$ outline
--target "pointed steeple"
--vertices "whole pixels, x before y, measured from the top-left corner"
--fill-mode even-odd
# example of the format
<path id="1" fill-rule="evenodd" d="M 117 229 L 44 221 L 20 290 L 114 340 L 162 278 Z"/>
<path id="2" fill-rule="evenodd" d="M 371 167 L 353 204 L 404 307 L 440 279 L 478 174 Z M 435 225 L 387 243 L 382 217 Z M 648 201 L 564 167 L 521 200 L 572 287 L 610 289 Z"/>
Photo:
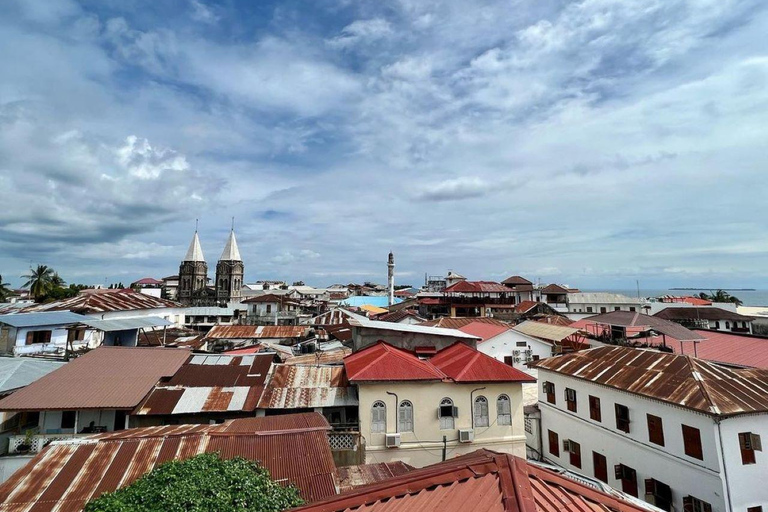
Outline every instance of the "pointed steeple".
<path id="1" fill-rule="evenodd" d="M 202 250 L 197 230 L 196 230 L 185 257 L 183 261 L 198 262 L 203 262 L 205 261 Z"/>
<path id="2" fill-rule="evenodd" d="M 229 236 L 222 254 L 219 260 L 222 261 L 242 261 L 239 251 L 235 236 L 234 229 L 232 229 Z"/>

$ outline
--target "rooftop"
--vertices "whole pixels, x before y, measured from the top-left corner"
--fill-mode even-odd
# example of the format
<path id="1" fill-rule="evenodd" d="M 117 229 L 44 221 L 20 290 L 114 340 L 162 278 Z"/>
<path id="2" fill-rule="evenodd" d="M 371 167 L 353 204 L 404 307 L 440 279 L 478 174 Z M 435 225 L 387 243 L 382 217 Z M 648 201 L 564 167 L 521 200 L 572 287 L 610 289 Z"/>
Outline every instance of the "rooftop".
<path id="1" fill-rule="evenodd" d="M 360 307 L 366 305 L 377 306 L 375 307 L 385 308 L 389 305 L 387 296 L 383 295 L 384 296 L 352 296 L 345 299 L 340 302 L 340 305 L 351 307 Z M 402 301 L 402 299 L 395 297 L 393 302 L 396 304 Z"/>
<path id="2" fill-rule="evenodd" d="M 546 359 L 533 363 L 534 367 L 540 370 L 547 370 L 669 403 L 715 416 L 727 416 L 768 411 L 768 370 L 754 369 L 730 369 L 694 357 L 616 346 L 604 346 Z"/>
<path id="3" fill-rule="evenodd" d="M 501 362 L 496 359 L 468 346 L 463 343 L 458 342 L 440 351 L 428 361 L 455 382 L 460 383 L 511 382 L 536 382 L 536 379 L 525 373 Z"/>
<path id="4" fill-rule="evenodd" d="M 502 284 L 509 285 L 532 285 L 532 282 L 520 276 L 512 276 L 502 281 Z"/>
<path id="5" fill-rule="evenodd" d="M 81 323 L 86 317 L 69 311 L 52 311 L 50 312 L 20 313 L 0 315 L 0 323 L 18 328 L 45 326 L 63 326 Z"/>
<path id="6" fill-rule="evenodd" d="M 178 303 L 137 292 L 131 289 L 102 289 L 98 290 L 84 290 L 77 296 L 48 303 L 38 304 L 25 308 L 23 312 L 56 311 L 70 311 L 75 313 L 88 314 L 120 311 L 141 310 L 163 308 L 181 308 Z"/>
<path id="7" fill-rule="evenodd" d="M 132 409 L 140 403 L 161 377 L 172 377 L 190 355 L 182 349 L 130 347 L 99 347 L 66 364 L 0 401 L 0 410 L 9 411 L 73 410 L 78 409 Z"/>
<path id="8" fill-rule="evenodd" d="M 510 288 L 497 282 L 489 281 L 470 281 L 462 280 L 444 289 L 444 293 L 510 293 Z"/>
<path id="9" fill-rule="evenodd" d="M 561 342 L 567 338 L 579 332 L 579 328 L 567 327 L 528 320 L 513 327 L 514 330 L 523 334 L 548 341 L 553 342 Z"/>
<path id="10" fill-rule="evenodd" d="M 303 498 L 310 502 L 335 495 L 335 468 L 326 435 L 329 425 L 317 412 L 273 417 L 240 419 L 217 425 L 185 425 L 141 428 L 52 443 L 0 487 L 0 510 L 7 512 L 23 512 L 41 507 L 72 512 L 81 510 L 88 501 L 104 493 L 126 486 L 164 462 L 183 459 L 205 452 L 219 452 L 223 458 L 243 457 L 261 462 L 275 480 L 295 484 Z"/>
<path id="11" fill-rule="evenodd" d="M 304 336 L 308 330 L 308 326 L 268 326 L 246 325 L 216 325 L 211 328 L 206 337 L 210 339 L 255 339 L 278 338 L 299 338 Z"/>
<path id="12" fill-rule="evenodd" d="M 258 404 L 258 408 L 269 409 L 292 409 L 324 407 L 358 406 L 358 399 L 356 389 L 348 383 L 343 366 L 275 365 L 268 383 Z"/>
<path id="13" fill-rule="evenodd" d="M 620 311 L 611 312 L 590 317 L 574 322 L 571 327 L 582 329 L 590 331 L 589 325 L 606 325 L 630 328 L 635 331 L 641 331 L 651 329 L 675 339 L 685 341 L 698 340 L 702 339 L 700 335 L 686 328 L 679 324 L 654 316 L 646 315 L 638 312 Z"/>
<path id="14" fill-rule="evenodd" d="M 478 337 L 453 329 L 440 328 L 421 325 L 413 325 L 371 320 L 361 315 L 347 312 L 349 324 L 353 327 L 360 327 L 373 329 L 415 333 L 442 336 L 446 336 L 470 340 L 476 340 Z"/>
<path id="15" fill-rule="evenodd" d="M 355 489 L 296 510 L 304 512 L 337 512 L 355 510 L 370 512 L 384 511 L 413 512 L 550 512 L 634 512 L 647 510 L 637 505 L 545 468 L 528 463 L 523 459 L 486 450 L 479 450 L 460 457 L 420 469 L 416 469 L 383 481 Z"/>
<path id="16" fill-rule="evenodd" d="M 695 356 L 701 359 L 735 366 L 760 368 L 768 370 L 768 338 L 752 335 L 731 333 L 709 330 L 695 330 L 694 332 L 707 339 L 697 342 L 693 342 L 667 341 L 667 345 L 672 347 L 676 353 Z"/>
<path id="17" fill-rule="evenodd" d="M 28 385 L 51 372 L 61 367 L 66 363 L 62 362 L 22 357 L 0 357 L 0 394 L 4 394 L 8 392 Z"/>
<path id="18" fill-rule="evenodd" d="M 406 473 L 414 469 L 412 466 L 400 461 L 388 463 L 376 463 L 339 467 L 336 471 L 339 487 L 341 492 L 348 491 L 359 487 L 386 480 Z"/>
<path id="19" fill-rule="evenodd" d="M 568 302 L 574 304 L 599 304 L 603 303 L 610 304 L 629 304 L 634 305 L 643 303 L 642 299 L 627 296 L 622 294 L 598 292 L 590 292 L 588 293 L 582 292 L 570 293 L 568 296 Z"/>
<path id="20" fill-rule="evenodd" d="M 654 317 L 673 321 L 678 320 L 726 320 L 746 322 L 752 322 L 754 318 L 716 307 L 708 306 L 702 307 L 669 307 L 662 310 L 655 314 Z"/>

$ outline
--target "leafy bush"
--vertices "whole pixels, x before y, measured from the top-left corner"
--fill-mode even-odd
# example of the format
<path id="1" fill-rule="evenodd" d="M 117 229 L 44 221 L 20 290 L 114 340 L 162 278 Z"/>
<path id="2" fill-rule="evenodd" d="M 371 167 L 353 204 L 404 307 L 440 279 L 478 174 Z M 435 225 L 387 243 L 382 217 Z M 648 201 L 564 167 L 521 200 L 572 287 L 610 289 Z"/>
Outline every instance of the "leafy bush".
<path id="1" fill-rule="evenodd" d="M 206 453 L 184 460 L 166 462 L 126 487 L 100 496 L 86 505 L 85 512 L 222 512 L 245 511 L 276 512 L 303 504 L 296 487 L 284 487 L 272 481 L 268 471 L 255 462 L 243 458 L 221 459 L 217 453 Z"/>

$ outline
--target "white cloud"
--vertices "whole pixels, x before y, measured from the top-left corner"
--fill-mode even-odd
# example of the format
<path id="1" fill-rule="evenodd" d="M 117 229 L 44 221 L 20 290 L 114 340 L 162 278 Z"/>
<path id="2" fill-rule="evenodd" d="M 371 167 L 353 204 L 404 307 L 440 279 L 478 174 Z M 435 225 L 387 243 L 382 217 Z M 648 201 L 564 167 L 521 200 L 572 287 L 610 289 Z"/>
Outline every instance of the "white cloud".
<path id="1" fill-rule="evenodd" d="M 348 48 L 363 43 L 369 43 L 389 36 L 394 33 L 390 24 L 387 20 L 380 18 L 363 20 L 357 20 L 343 28 L 340 34 L 332 39 L 328 40 L 328 44 L 332 47 L 337 48 Z"/>

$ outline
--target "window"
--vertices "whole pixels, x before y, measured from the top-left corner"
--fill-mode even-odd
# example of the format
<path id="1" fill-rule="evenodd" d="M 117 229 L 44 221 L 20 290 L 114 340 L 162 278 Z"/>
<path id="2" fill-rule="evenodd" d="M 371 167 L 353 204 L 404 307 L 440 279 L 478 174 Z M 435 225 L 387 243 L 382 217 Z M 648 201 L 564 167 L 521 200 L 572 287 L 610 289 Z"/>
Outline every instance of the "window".
<path id="1" fill-rule="evenodd" d="M 25 345 L 37 344 L 41 344 L 50 343 L 52 331 L 48 330 L 43 330 L 39 331 L 31 331 L 27 332 Z"/>
<path id="2" fill-rule="evenodd" d="M 85 337 L 85 329 L 69 329 L 68 332 L 68 341 L 70 342 L 79 341 L 83 341 Z"/>
<path id="3" fill-rule="evenodd" d="M 607 308 L 605 307 L 600 307 L 600 313 L 605 313 L 607 312 Z"/>
<path id="4" fill-rule="evenodd" d="M 512 356 L 504 356 L 504 363 L 509 366 L 513 366 L 514 364 L 514 357 Z"/>
<path id="5" fill-rule="evenodd" d="M 516 341 L 516 346 L 519 347 L 523 347 L 523 348 L 527 347 L 527 343 L 524 341 L 520 342 L 519 340 L 517 343 Z"/>
<path id="6" fill-rule="evenodd" d="M 589 403 L 590 417 L 593 421 L 601 422 L 601 413 L 600 398 L 593 396 L 589 396 Z"/>
<path id="7" fill-rule="evenodd" d="M 701 438 L 699 429 L 685 425 L 682 425 L 682 429 L 685 454 L 696 459 L 703 460 Z"/>
<path id="8" fill-rule="evenodd" d="M 626 433 L 630 433 L 630 421 L 629 410 L 626 406 L 619 404 L 615 404 L 616 428 Z"/>
<path id="9" fill-rule="evenodd" d="M 497 423 L 500 425 L 511 425 L 511 405 L 510 398 L 506 395 L 503 394 L 498 397 L 497 402 Z"/>
<path id="10" fill-rule="evenodd" d="M 62 429 L 71 429 L 75 428 L 76 416 L 76 411 L 62 411 L 61 426 Z"/>
<path id="11" fill-rule="evenodd" d="M 559 457 L 560 453 L 559 444 L 559 437 L 557 433 L 550 430 L 548 430 L 549 451 L 553 456 Z"/>
<path id="12" fill-rule="evenodd" d="M 565 399 L 568 410 L 572 412 L 577 412 L 577 407 L 576 390 L 569 388 L 565 388 Z"/>
<path id="13" fill-rule="evenodd" d="M 398 411 L 398 432 L 413 432 L 414 427 L 413 422 L 413 404 L 409 401 L 402 401 L 399 406 Z"/>
<path id="14" fill-rule="evenodd" d="M 586 307 L 586 312 L 591 313 L 593 312 L 593 307 L 589 306 Z"/>
<path id="15" fill-rule="evenodd" d="M 271 313 L 272 306 L 271 304 L 267 304 L 266 307 L 266 312 L 267 314 Z"/>
<path id="16" fill-rule="evenodd" d="M 662 419 L 661 417 L 655 416 L 647 413 L 647 420 L 649 435 L 649 442 L 662 446 L 666 445 L 665 444 L 664 439 Z"/>
<path id="17" fill-rule="evenodd" d="M 458 415 L 457 407 L 453 406 L 453 401 L 449 398 L 445 398 L 440 401 L 440 406 L 438 410 L 438 415 L 440 423 L 440 429 L 455 429 L 455 419 Z"/>
<path id="18" fill-rule="evenodd" d="M 555 389 L 555 385 L 551 382 L 545 381 L 543 384 L 543 391 L 546 395 L 547 402 L 552 404 L 556 404 Z"/>
<path id="19" fill-rule="evenodd" d="M 710 504 L 699 499 L 691 496 L 687 496 L 683 498 L 683 512 L 712 512 L 712 508 Z"/>
<path id="20" fill-rule="evenodd" d="M 580 444 L 572 440 L 563 440 L 563 450 L 569 453 L 570 464 L 578 468 L 581 468 L 581 453 Z"/>
<path id="21" fill-rule="evenodd" d="M 754 507 L 749 507 L 747 508 L 747 512 L 762 512 L 763 510 L 762 506 L 756 506 Z"/>
<path id="22" fill-rule="evenodd" d="M 762 451 L 761 440 L 759 435 L 748 432 L 744 433 L 739 433 L 738 436 L 741 453 L 742 463 L 744 465 L 756 463 L 755 451 Z"/>
<path id="23" fill-rule="evenodd" d="M 726 329 L 730 329 L 730 322 L 728 321 L 725 322 L 725 327 Z"/>
<path id="24" fill-rule="evenodd" d="M 599 480 L 608 483 L 607 465 L 607 461 L 605 456 L 597 452 L 593 452 L 593 456 L 594 476 Z"/>
<path id="25" fill-rule="evenodd" d="M 636 310 L 637 309 L 633 306 L 630 306 L 629 309 L 630 312 L 635 312 Z"/>
<path id="26" fill-rule="evenodd" d="M 621 307 L 615 306 L 614 309 L 614 311 L 620 311 L 621 309 Z"/>
<path id="27" fill-rule="evenodd" d="M 386 433 L 386 405 L 381 401 L 377 401 L 372 404 L 372 409 L 371 432 L 374 433 Z"/>
<path id="28" fill-rule="evenodd" d="M 672 489 L 666 484 L 654 479 L 645 479 L 645 500 L 650 503 L 661 509 L 669 512 L 672 508 Z"/>
<path id="29" fill-rule="evenodd" d="M 718 330 L 720 329 L 720 323 L 719 321 L 715 321 L 715 329 Z"/>
<path id="30" fill-rule="evenodd" d="M 489 419 L 488 402 L 485 396 L 478 396 L 474 402 L 474 427 L 489 427 Z"/>
<path id="31" fill-rule="evenodd" d="M 631 467 L 619 464 L 614 467 L 615 471 L 615 478 L 622 482 L 622 491 L 635 497 L 638 497 L 637 478 L 636 471 Z"/>

